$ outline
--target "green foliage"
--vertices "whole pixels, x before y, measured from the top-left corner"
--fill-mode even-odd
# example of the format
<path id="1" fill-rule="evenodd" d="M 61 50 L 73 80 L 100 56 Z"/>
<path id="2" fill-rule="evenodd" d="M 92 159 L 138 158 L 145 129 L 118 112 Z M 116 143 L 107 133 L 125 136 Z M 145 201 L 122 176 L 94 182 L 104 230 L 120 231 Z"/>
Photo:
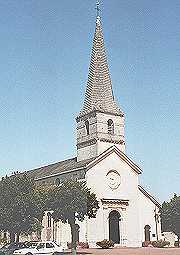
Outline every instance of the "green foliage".
<path id="1" fill-rule="evenodd" d="M 30 178 L 27 173 L 20 174 L 19 173 L 5 178 L 0 182 L 0 230 L 7 231 L 11 234 L 28 234 L 34 231 L 41 232 L 41 223 L 45 210 L 53 210 L 53 217 L 56 222 L 60 220 L 65 223 L 69 223 L 71 227 L 72 241 L 72 249 L 76 248 L 77 235 L 75 222 L 76 220 L 83 221 L 86 216 L 90 218 L 96 217 L 97 210 L 99 209 L 98 202 L 95 194 L 90 191 L 85 182 L 79 182 L 71 180 L 64 182 L 61 186 L 41 187 L 37 186 L 34 180 Z"/>
<path id="2" fill-rule="evenodd" d="M 86 242 L 77 242 L 77 247 L 79 247 L 83 249 L 88 249 L 89 248 L 89 244 Z M 68 249 L 71 249 L 72 247 L 72 245 L 69 241 L 67 244 Z"/>
<path id="3" fill-rule="evenodd" d="M 169 246 L 170 244 L 170 242 L 162 240 L 156 240 L 158 241 L 153 241 L 151 242 L 153 246 L 154 247 L 158 248 L 162 248 L 166 246 Z"/>
<path id="4" fill-rule="evenodd" d="M 98 202 L 94 193 L 91 193 L 90 189 L 88 188 L 87 187 L 85 182 L 81 182 L 70 180 L 64 182 L 61 186 L 56 187 L 50 192 L 49 209 L 50 209 L 54 211 L 53 216 L 54 220 L 58 221 L 60 219 L 62 222 L 71 224 L 76 219 L 82 222 L 85 218 L 86 215 L 90 218 L 95 218 L 96 216 L 97 210 L 99 209 Z"/>
<path id="5" fill-rule="evenodd" d="M 97 242 L 96 243 L 97 246 L 99 246 L 104 249 L 108 249 L 109 248 L 114 247 L 114 242 L 111 240 L 104 239 L 104 240 Z"/>
<path id="6" fill-rule="evenodd" d="M 151 246 L 151 241 L 143 241 L 142 243 L 142 247 L 146 247 Z"/>
<path id="7" fill-rule="evenodd" d="M 175 247 L 179 247 L 179 241 L 175 241 L 174 244 Z"/>
<path id="8" fill-rule="evenodd" d="M 86 186 L 86 182 L 82 182 L 71 180 L 69 180 L 62 183 L 62 185 L 54 187 L 50 193 L 49 206 L 49 210 L 53 210 L 53 217 L 55 221 L 60 220 L 65 223 L 69 223 L 71 228 L 72 244 L 72 254 L 76 254 L 77 233 L 75 232 L 77 231 L 75 223 L 76 223 L 76 220 L 83 221 L 87 215 L 88 218 L 95 218 L 97 211 L 99 208 L 98 202 L 94 193 L 91 193 L 91 190 Z"/>
<path id="9" fill-rule="evenodd" d="M 178 196 L 175 194 L 173 198 L 168 202 L 164 202 L 162 205 L 161 211 L 162 229 L 163 233 L 165 231 L 170 231 L 174 232 L 180 239 L 180 196 Z"/>
<path id="10" fill-rule="evenodd" d="M 9 177 L 6 177 L 0 181 L 0 230 L 7 231 L 12 234 L 16 234 L 18 235 L 23 233 L 26 234 L 30 233 L 35 230 L 40 228 L 43 215 L 46 204 L 45 201 L 45 196 L 40 188 L 37 191 L 35 181 L 29 177 L 26 173 L 21 174 L 17 173 Z"/>

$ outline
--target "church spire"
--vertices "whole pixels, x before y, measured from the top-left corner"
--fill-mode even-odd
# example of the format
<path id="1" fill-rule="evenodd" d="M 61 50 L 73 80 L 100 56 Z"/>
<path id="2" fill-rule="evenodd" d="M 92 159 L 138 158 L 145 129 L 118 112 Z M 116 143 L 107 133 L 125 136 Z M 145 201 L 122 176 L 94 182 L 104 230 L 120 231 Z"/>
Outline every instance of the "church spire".
<path id="1" fill-rule="evenodd" d="M 114 99 L 112 88 L 111 80 L 108 65 L 106 55 L 104 43 L 103 32 L 102 33 L 100 14 L 99 1 L 97 1 L 97 10 L 96 25 L 94 37 L 91 57 L 88 78 L 83 107 L 80 113 L 80 116 L 84 115 L 95 110 L 102 112 L 118 115 L 122 115 L 123 114 L 120 109 L 116 103 Z"/>
<path id="2" fill-rule="evenodd" d="M 101 24 L 100 14 L 99 1 L 97 1 L 97 11 L 96 24 L 93 42 L 92 52 L 91 57 L 87 84 L 84 103 L 81 111 L 76 119 L 77 125 L 77 161 L 80 161 L 95 157 L 101 154 L 103 151 L 112 146 L 115 146 L 124 152 L 125 150 L 124 123 L 124 115 L 116 103 L 114 99 L 110 75 L 107 61 Z"/>

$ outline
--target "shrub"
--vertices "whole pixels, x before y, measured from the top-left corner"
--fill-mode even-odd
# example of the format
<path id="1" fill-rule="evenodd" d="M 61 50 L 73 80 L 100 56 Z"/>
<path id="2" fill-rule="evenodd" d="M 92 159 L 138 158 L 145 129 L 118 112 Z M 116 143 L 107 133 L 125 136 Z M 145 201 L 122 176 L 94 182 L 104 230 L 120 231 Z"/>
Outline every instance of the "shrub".
<path id="1" fill-rule="evenodd" d="M 162 240 L 157 240 L 159 241 L 153 241 L 152 243 L 153 247 L 159 248 L 163 248 L 163 247 L 171 245 L 170 244 L 170 242 Z"/>
<path id="2" fill-rule="evenodd" d="M 145 241 L 142 243 L 142 247 L 147 247 L 151 245 L 153 243 L 150 241 Z"/>
<path id="3" fill-rule="evenodd" d="M 83 249 L 88 249 L 89 248 L 89 244 L 86 242 L 78 242 L 77 246 L 78 246 Z"/>
<path id="4" fill-rule="evenodd" d="M 88 249 L 89 248 L 89 244 L 86 242 L 77 242 L 77 247 L 79 247 L 83 249 Z M 67 245 L 68 249 L 69 249 L 73 248 L 71 246 L 71 242 L 67 242 Z"/>
<path id="5" fill-rule="evenodd" d="M 104 240 L 97 242 L 96 245 L 99 246 L 104 249 L 107 249 L 111 247 L 114 247 L 114 242 L 111 240 L 104 239 Z"/>
<path id="6" fill-rule="evenodd" d="M 180 243 L 179 245 L 177 240 L 176 242 L 175 240 L 174 245 L 176 247 L 180 247 Z"/>

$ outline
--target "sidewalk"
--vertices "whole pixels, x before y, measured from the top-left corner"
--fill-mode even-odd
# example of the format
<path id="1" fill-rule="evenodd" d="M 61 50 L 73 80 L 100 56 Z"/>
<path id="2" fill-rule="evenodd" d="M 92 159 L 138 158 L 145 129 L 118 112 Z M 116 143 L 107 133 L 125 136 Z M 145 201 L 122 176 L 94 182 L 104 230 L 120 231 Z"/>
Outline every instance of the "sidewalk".
<path id="1" fill-rule="evenodd" d="M 79 249 L 77 253 L 79 255 L 180 255 L 180 248 L 162 248 L 164 249 L 156 248 L 123 248 L 115 249 L 117 248 L 111 249 L 103 249 L 99 248 L 101 249 Z M 68 252 L 64 254 L 70 254 L 72 253 Z"/>

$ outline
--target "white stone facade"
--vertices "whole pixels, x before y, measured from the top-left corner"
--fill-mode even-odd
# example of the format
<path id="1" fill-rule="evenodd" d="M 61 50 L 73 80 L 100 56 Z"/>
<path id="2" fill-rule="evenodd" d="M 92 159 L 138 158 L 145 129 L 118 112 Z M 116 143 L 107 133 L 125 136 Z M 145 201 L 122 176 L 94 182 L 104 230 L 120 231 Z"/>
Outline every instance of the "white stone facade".
<path id="1" fill-rule="evenodd" d="M 141 247 L 144 240 L 145 242 L 145 227 L 146 225 L 150 226 L 150 240 L 156 240 L 157 238 L 161 239 L 161 228 L 160 219 L 157 223 L 155 220 L 155 214 L 158 214 L 159 210 L 159 205 L 154 199 L 154 201 L 148 193 L 149 197 L 144 194 L 139 188 L 139 176 L 140 170 L 127 156 L 114 146 L 107 150 L 89 164 L 87 173 L 86 174 L 86 178 L 87 184 L 96 195 L 99 201 L 100 208 L 95 219 L 87 219 L 83 222 L 76 222 L 80 226 L 79 239 L 80 242 L 87 242 L 92 247 L 96 247 L 96 242 L 105 239 L 110 239 L 109 225 L 110 223 L 109 215 L 113 210 L 119 212 L 120 218 L 118 223 L 119 225 L 119 231 L 120 239 L 117 245 L 131 247 Z M 54 235 L 54 240 L 58 243 L 66 247 L 67 243 L 71 241 L 70 229 L 68 225 L 60 223 L 56 231 L 56 235 L 52 234 L 51 239 Z M 47 233 L 42 237 L 46 240 Z M 52 229 L 54 227 L 52 223 Z"/>

